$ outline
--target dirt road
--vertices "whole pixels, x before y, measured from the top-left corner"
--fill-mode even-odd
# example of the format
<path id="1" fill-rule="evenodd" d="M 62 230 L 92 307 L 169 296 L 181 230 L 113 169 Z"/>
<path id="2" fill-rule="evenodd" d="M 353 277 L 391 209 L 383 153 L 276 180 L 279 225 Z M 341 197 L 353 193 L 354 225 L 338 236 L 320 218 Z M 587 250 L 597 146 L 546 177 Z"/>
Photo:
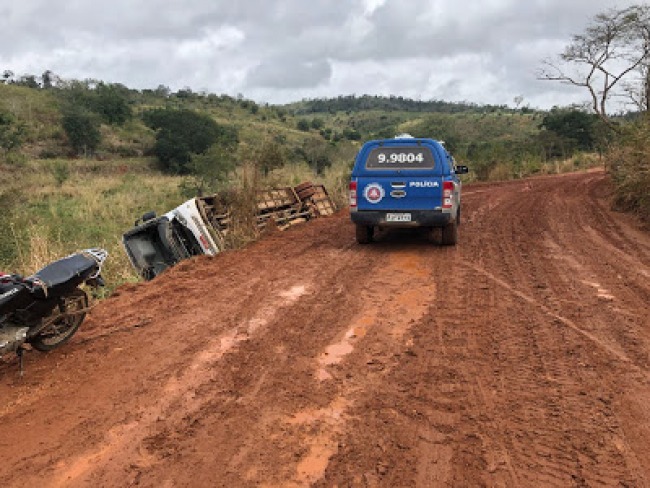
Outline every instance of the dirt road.
<path id="1" fill-rule="evenodd" d="M 28 353 L 25 377 L 19 381 L 15 362 L 0 363 L 0 486 L 143 486 L 160 487 L 347 486 L 424 487 L 447 486 L 650 486 L 650 234 L 639 229 L 630 217 L 608 211 L 608 180 L 600 171 L 465 188 L 460 244 L 455 248 L 436 247 L 414 232 L 388 233 L 370 246 L 358 246 L 346 213 L 273 234 L 243 250 L 183 263 L 152 282 L 127 286 L 98 306 L 70 344 L 50 354 Z"/>

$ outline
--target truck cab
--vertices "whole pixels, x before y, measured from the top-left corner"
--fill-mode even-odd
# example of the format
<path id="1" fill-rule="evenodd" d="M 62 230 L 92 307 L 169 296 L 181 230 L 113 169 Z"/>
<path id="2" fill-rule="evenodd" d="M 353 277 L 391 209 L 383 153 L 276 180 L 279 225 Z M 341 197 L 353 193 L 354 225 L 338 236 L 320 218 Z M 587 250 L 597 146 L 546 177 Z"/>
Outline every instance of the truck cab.
<path id="1" fill-rule="evenodd" d="M 217 214 L 214 197 L 192 198 L 158 218 L 154 212 L 149 212 L 136 221 L 134 227 L 123 235 L 122 242 L 131 264 L 144 279 L 150 280 L 166 269 L 180 261 L 196 255 L 215 255 L 225 248 L 221 231 L 223 215 Z"/>
<path id="2" fill-rule="evenodd" d="M 423 227 L 431 230 L 442 229 L 442 245 L 456 245 L 458 238 L 458 227 L 460 223 L 461 182 L 458 175 L 468 173 L 468 167 L 455 165 L 454 160 L 441 142 L 426 138 L 414 138 L 406 133 L 393 139 L 367 141 L 357 154 L 350 182 L 350 216 L 356 227 L 357 243 L 364 244 L 371 242 L 376 229 L 402 227 Z"/>

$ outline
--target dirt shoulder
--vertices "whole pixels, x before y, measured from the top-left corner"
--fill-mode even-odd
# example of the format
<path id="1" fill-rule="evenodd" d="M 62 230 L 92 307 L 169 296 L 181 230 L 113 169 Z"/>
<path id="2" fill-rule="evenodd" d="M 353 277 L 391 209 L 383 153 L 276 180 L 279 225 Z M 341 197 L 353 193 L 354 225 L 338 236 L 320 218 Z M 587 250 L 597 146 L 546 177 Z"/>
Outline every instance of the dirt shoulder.
<path id="1" fill-rule="evenodd" d="M 626 216 L 608 210 L 610 188 L 603 172 L 592 172 L 465 188 L 460 244 L 454 248 L 437 247 L 415 232 L 384 233 L 370 246 L 357 246 L 346 212 L 269 236 L 243 250 L 185 262 L 151 282 L 127 286 L 98 306 L 70 344 L 49 354 L 28 353 L 25 378 L 18 380 L 15 362 L 0 363 L 0 484 L 4 486 L 457 486 L 650 486 L 650 327 L 650 236 Z"/>

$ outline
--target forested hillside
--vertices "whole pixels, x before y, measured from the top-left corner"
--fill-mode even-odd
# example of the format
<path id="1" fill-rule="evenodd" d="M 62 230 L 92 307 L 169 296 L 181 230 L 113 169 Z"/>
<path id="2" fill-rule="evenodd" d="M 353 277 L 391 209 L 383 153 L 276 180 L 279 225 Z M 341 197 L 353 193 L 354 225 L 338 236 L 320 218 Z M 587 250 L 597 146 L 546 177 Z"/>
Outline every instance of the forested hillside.
<path id="1" fill-rule="evenodd" d="M 276 144 L 281 153 L 274 165 L 281 166 L 287 163 L 306 164 L 319 173 L 336 161 L 342 151 L 346 158 L 358 141 L 381 137 L 391 137 L 402 132 L 444 140 L 458 158 L 469 164 L 478 163 L 482 170 L 474 177 L 486 179 L 492 169 L 498 168 L 503 177 L 502 163 L 513 164 L 512 177 L 541 170 L 541 164 L 571 157 L 578 151 L 594 151 L 602 147 L 605 138 L 594 116 L 575 109 L 555 109 L 549 112 L 533 110 L 528 107 L 514 108 L 439 101 L 416 101 L 399 97 L 355 96 L 310 100 L 283 106 L 261 105 L 245 98 L 194 92 L 188 88 L 174 93 L 162 86 L 154 90 L 134 90 L 121 85 L 94 81 L 60 80 L 50 73 L 39 78 L 29 75 L 0 85 L 0 124 L 4 159 L 9 162 L 84 157 L 97 159 L 145 157 L 160 157 L 162 128 L 152 124 L 151 113 L 157 109 L 166 109 L 170 123 L 190 128 L 193 122 L 182 120 L 190 111 L 210 118 L 217 124 L 200 148 L 189 147 L 184 156 L 189 163 L 189 154 L 200 154 L 220 138 L 222 145 L 236 144 L 234 148 L 249 150 L 265 144 Z M 183 174 L 184 162 L 172 164 L 172 172 Z M 167 131 L 176 144 L 185 144 Z"/>

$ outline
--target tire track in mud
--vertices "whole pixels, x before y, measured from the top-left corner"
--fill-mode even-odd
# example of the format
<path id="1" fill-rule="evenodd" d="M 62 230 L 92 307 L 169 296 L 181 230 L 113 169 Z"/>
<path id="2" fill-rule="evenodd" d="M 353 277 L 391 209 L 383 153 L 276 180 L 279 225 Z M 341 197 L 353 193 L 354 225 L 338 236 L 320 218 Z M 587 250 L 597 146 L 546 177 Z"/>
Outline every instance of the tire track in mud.
<path id="1" fill-rule="evenodd" d="M 493 296 L 483 297 L 479 302 L 464 292 L 468 281 L 477 286 L 477 279 L 462 268 L 447 274 L 448 266 L 455 266 L 460 253 L 444 250 L 444 256 L 429 255 L 423 261 L 427 274 L 445 289 L 426 303 L 426 312 L 411 326 L 401 347 L 394 347 L 384 367 L 375 373 L 378 381 L 370 381 L 364 392 L 357 394 L 358 402 L 353 410 L 354 420 L 352 427 L 340 443 L 345 447 L 334 460 L 322 485 L 399 486 L 477 486 L 488 480 L 490 485 L 499 480 L 506 486 L 519 486 L 517 471 L 510 461 L 509 446 L 496 435 L 502 427 L 495 419 L 483 422 L 480 429 L 471 429 L 476 419 L 481 419 L 495 409 L 480 377 L 486 372 L 473 363 L 478 353 L 473 336 L 478 322 L 466 313 L 471 305 L 490 305 Z M 476 318 L 484 321 L 490 313 L 489 308 Z M 488 479 L 482 475 L 486 472 L 492 473 Z M 388 352 L 382 344 L 384 355 Z M 374 340 L 381 343 L 381 336 Z"/>
<path id="2" fill-rule="evenodd" d="M 290 306 L 308 292 L 310 284 L 301 283 L 278 293 L 273 301 L 264 305 L 253 317 L 244 324 L 236 326 L 212 341 L 195 356 L 190 364 L 177 376 L 171 378 L 162 388 L 157 403 L 147 406 L 136 415 L 137 420 L 112 428 L 107 434 L 103 443 L 91 452 L 82 454 L 78 459 L 67 462 L 65 466 L 60 466 L 58 476 L 51 481 L 53 487 L 62 487 L 77 483 L 90 471 L 101 469 L 110 459 L 112 464 L 111 469 L 119 468 L 119 458 L 123 464 L 146 465 L 150 463 L 150 456 L 138 450 L 143 440 L 150 435 L 152 426 L 164 419 L 175 416 L 172 409 L 182 411 L 183 416 L 191 415 L 201 407 L 203 400 L 196 393 L 200 387 L 212 379 L 211 370 L 215 362 L 235 350 L 240 343 L 260 333 L 271 320 L 286 307 Z"/>
<path id="3" fill-rule="evenodd" d="M 151 473 L 165 477 L 165 461 L 168 457 L 198 450 L 203 451 L 202 446 L 213 443 L 214 438 L 224 439 L 223 448 L 228 450 L 228 456 L 219 456 L 219 449 L 205 461 L 214 465 L 214 473 L 221 473 L 220 478 L 195 479 L 192 483 L 225 486 L 251 486 L 257 484 L 247 478 L 261 475 L 248 473 L 247 461 L 278 452 L 271 447 L 259 447 L 255 444 L 280 442 L 285 437 L 283 419 L 291 419 L 290 411 L 294 411 L 287 395 L 294 395 L 309 388 L 300 382 L 306 381 L 315 386 L 316 358 L 330 341 L 319 331 L 312 335 L 310 330 L 320 325 L 305 323 L 305 317 L 321 314 L 323 320 L 337 316 L 339 310 L 331 310 L 327 303 L 356 302 L 353 292 L 350 299 L 340 300 L 348 294 L 346 288 L 337 283 L 340 275 L 365 274 L 371 264 L 356 265 L 350 261 L 354 255 L 344 247 L 306 254 L 283 264 L 286 269 L 305 277 L 318 276 L 318 280 L 301 299 L 274 316 L 265 328 L 265 333 L 252 336 L 217 364 L 213 375 L 216 379 L 200 387 L 200 394 L 207 399 L 194 414 L 184 415 L 182 420 L 174 425 L 167 424 L 143 440 L 143 449 L 155 458 L 155 462 L 137 466 L 137 481 L 147 484 Z M 272 463 L 266 484 L 282 485 L 289 476 L 280 478 Z M 207 419 L 222 416 L 221 412 L 227 412 L 228 420 L 222 423 L 209 421 L 204 429 L 196 430 Z M 333 260 L 327 269 L 321 268 L 325 258 Z M 296 349 L 290 347 L 299 338 L 303 345 Z M 291 466 L 291 462 L 285 462 L 281 474 Z M 168 476 L 179 476 L 177 468 Z M 260 374 L 248 365 L 253 362 Z M 249 436 L 254 436 L 256 442 L 248 442 Z M 345 307 L 353 314 L 356 307 Z M 179 463 L 183 465 L 184 456 L 180 455 Z M 188 468 L 184 473 L 190 473 L 195 468 Z M 300 449 L 296 445 L 284 449 Z M 338 335 L 335 328 L 329 334 Z M 232 429 L 237 430 L 238 434 L 232 435 Z"/>
<path id="4" fill-rule="evenodd" d="M 493 276 L 478 274 L 471 264 L 467 264 L 467 273 L 475 284 L 468 290 L 473 298 L 472 302 L 456 305 L 466 312 L 453 314 L 448 311 L 455 301 L 442 303 L 436 319 L 444 331 L 443 337 L 456 337 L 448 331 L 452 323 L 465 323 L 464 339 L 446 342 L 461 348 L 441 362 L 447 369 L 454 365 L 452 378 L 466 377 L 465 384 L 474 385 L 474 396 L 465 396 L 465 413 L 463 424 L 450 430 L 460 436 L 463 431 L 466 438 L 446 438 L 444 444 L 454 446 L 463 445 L 466 439 L 473 439 L 474 448 L 460 457 L 451 456 L 453 466 L 476 466 L 475 474 L 465 467 L 452 475 L 453 484 L 512 486 L 565 486 L 576 483 L 612 485 L 622 481 L 632 482 L 624 467 L 636 465 L 621 452 L 611 447 L 611 433 L 618 431 L 614 413 L 604 403 L 609 398 L 605 388 L 590 374 L 592 359 L 583 356 L 583 341 L 567 335 L 551 324 L 544 308 L 532 308 L 510 287 L 494 286 Z M 483 312 L 475 307 L 489 307 L 489 317 L 478 316 Z M 508 283 L 518 283 L 520 276 L 510 273 Z M 595 354 L 602 365 L 609 363 L 602 355 Z M 488 295 L 486 300 L 480 299 L 480 295 Z"/>
<path id="5" fill-rule="evenodd" d="M 516 289 L 505 281 L 498 278 L 483 268 L 467 263 L 462 264 L 468 267 L 477 273 L 482 274 L 501 287 L 517 297 L 539 309 L 545 314 L 551 317 L 560 323 L 586 338 L 594 344 L 608 353 L 613 357 L 626 364 L 632 369 L 646 379 L 650 379 L 650 371 L 643 367 L 637 364 L 622 351 L 613 347 L 609 344 L 593 334 L 581 328 L 573 321 L 555 312 L 538 300 L 527 295 Z M 597 285 L 600 294 L 606 293 Z"/>
<path id="6" fill-rule="evenodd" d="M 436 286 L 421 255 L 416 252 L 402 250 L 388 256 L 386 260 L 371 270 L 367 280 L 367 286 L 361 296 L 362 310 L 352 321 L 340 340 L 327 346 L 324 352 L 319 356 L 315 376 L 317 381 L 334 381 L 334 375 L 329 372 L 330 368 L 345 361 L 347 356 L 355 353 L 355 349 L 362 347 L 366 336 L 369 332 L 384 334 L 399 345 L 412 325 L 425 314 L 429 301 L 436 297 Z M 292 482 L 296 486 L 309 486 L 318 481 L 324 476 L 330 459 L 338 450 L 337 439 L 344 431 L 347 413 L 353 404 L 352 398 L 364 394 L 364 386 L 356 381 L 346 381 L 338 377 L 343 384 L 337 385 L 338 395 L 327 408 L 316 411 L 308 410 L 295 413 L 288 422 L 292 425 L 309 426 L 312 433 L 301 442 L 309 448 L 307 454 L 299 460 L 296 475 Z"/>
<path id="7" fill-rule="evenodd" d="M 259 261 L 243 260 L 233 253 L 213 260 L 205 260 L 196 268 L 197 272 L 184 277 L 184 267 L 192 268 L 193 263 L 189 261 L 177 266 L 165 280 L 138 285 L 136 295 L 128 301 L 138 304 L 130 309 L 122 308 L 117 318 L 111 313 L 100 313 L 84 331 L 81 344 L 89 344 L 83 337 L 92 338 L 90 351 L 83 351 L 82 357 L 92 356 L 92 352 L 104 354 L 112 338 L 103 326 L 106 322 L 113 324 L 117 321 L 131 322 L 158 315 L 163 321 L 154 319 L 149 326 L 152 330 L 145 331 L 138 329 L 133 331 L 133 335 L 156 337 L 156 328 L 167 332 L 169 318 L 183 327 L 169 330 L 173 334 L 161 335 L 165 340 L 154 340 L 155 348 L 147 363 L 168 365 L 165 370 L 159 370 L 147 381 L 144 375 L 135 376 L 136 386 L 145 390 L 135 391 L 133 397 L 119 400 L 121 409 L 107 418 L 102 411 L 98 420 L 108 427 L 90 438 L 74 444 L 74 455 L 65 455 L 61 445 L 48 456 L 32 456 L 30 466 L 25 466 L 24 479 L 29 479 L 35 472 L 36 462 L 40 463 L 49 458 L 49 470 L 57 472 L 65 468 L 68 460 L 87 454 L 97 453 L 100 459 L 105 452 L 95 447 L 103 444 L 107 432 L 127 433 L 137 440 L 143 437 L 141 429 L 132 435 L 126 426 L 137 421 L 142 412 L 147 412 L 146 404 L 159 402 L 160 384 L 171 383 L 190 365 L 185 361 L 195 358 L 197 350 L 202 350 L 208 330 L 224 330 L 217 322 L 235 323 L 239 320 L 250 321 L 251 330 L 260 324 L 248 310 L 254 310 L 262 306 L 260 298 L 254 299 L 255 294 L 267 297 L 269 288 L 274 292 L 295 283 L 295 271 L 300 268 L 306 276 L 316 276 L 320 266 L 318 259 L 324 259 L 328 256 L 336 260 L 336 265 L 329 268 L 328 272 L 335 273 L 349 262 L 349 257 L 346 253 L 347 244 L 336 246 L 317 244 L 330 237 L 323 236 L 321 231 L 312 227 L 312 232 L 318 236 L 299 241 L 291 248 L 280 248 L 273 255 L 269 269 L 260 272 Z M 173 424 L 180 418 L 184 423 L 188 416 L 182 414 L 184 406 L 180 400 L 172 405 L 179 408 L 179 415 L 163 416 L 152 425 L 152 431 L 137 448 L 137 454 L 140 458 L 142 466 L 119 460 L 120 456 L 109 459 L 105 466 L 93 466 L 87 476 L 101 484 L 113 479 L 139 478 L 141 472 L 156 468 L 161 459 L 155 447 L 160 432 L 174 431 Z M 229 284 L 228 288 L 221 288 L 220 299 L 206 304 L 200 292 L 209 281 L 213 288 L 219 291 L 219 280 Z M 168 288 L 184 290 L 186 295 L 178 302 L 164 301 L 159 289 L 166 282 Z M 174 351 L 174 357 L 160 362 L 160 352 L 173 350 L 175 343 L 184 344 L 177 339 L 184 334 L 188 337 L 181 353 L 182 361 L 176 361 L 178 354 Z M 278 235 L 242 253 L 268 256 L 266 249 L 275 247 L 274 241 L 284 236 Z M 67 434 L 63 443 L 90 430 L 91 420 L 81 422 L 70 419 L 77 426 Z M 53 387 L 67 387 L 70 379 L 62 381 L 57 381 L 44 390 L 51 396 Z M 45 360 L 39 370 L 47 369 L 48 357 L 56 357 L 56 353 L 48 356 L 35 355 L 35 359 Z M 220 337 L 227 342 L 237 341 L 241 337 L 233 336 L 232 331 Z M 303 259 L 300 254 L 302 248 L 315 248 L 315 252 Z M 128 412 L 123 406 L 126 402 L 136 406 L 123 416 L 119 411 Z M 193 308 L 201 313 L 195 314 L 177 314 Z M 246 278 L 228 282 L 231 276 L 241 276 Z M 111 356 L 116 357 L 115 351 L 121 351 L 123 347 L 116 347 L 111 352 Z M 12 473 L 17 473 L 21 466 L 13 466 Z M 324 226 L 333 225 L 332 221 L 319 223 Z M 205 388 L 204 384 L 197 389 L 202 395 Z M 74 409 L 73 405 L 65 404 L 65 410 Z M 137 350 L 137 346 L 126 346 L 132 351 Z M 111 416 L 118 421 L 109 424 Z M 83 472 L 84 466 L 82 461 L 78 466 Z M 109 441 L 121 442 L 114 436 Z M 206 323 L 206 319 L 214 321 L 214 325 Z M 237 266 L 228 266 L 229 261 Z M 132 367 L 121 368 L 132 371 Z M 130 291 L 125 291 L 127 299 Z M 56 423 L 48 424 L 55 428 Z M 105 306 L 102 311 L 109 312 Z M 228 354 L 236 355 L 234 350 Z M 240 283 L 233 287 L 231 283 Z M 69 356 L 75 356 L 74 350 Z M 250 336 L 246 342 L 253 340 Z M 40 403 L 38 399 L 32 403 Z M 155 382 L 162 382 L 154 386 Z"/>
<path id="8" fill-rule="evenodd" d="M 623 384 L 647 392 L 648 380 L 647 360 L 627 341 L 611 341 L 612 331 L 616 337 L 619 322 L 614 315 L 608 321 L 609 309 L 584 308 L 585 296 L 593 296 L 598 306 L 609 305 L 609 299 L 598 295 L 598 288 L 617 297 L 630 294 L 628 289 L 611 286 L 612 280 L 607 278 L 607 290 L 588 282 L 596 276 L 604 280 L 603 257 L 613 269 L 623 272 L 621 266 L 611 262 L 589 235 L 590 224 L 594 225 L 591 209 L 573 190 L 575 180 L 584 181 L 588 187 L 600 184 L 602 176 L 570 176 L 539 183 L 539 189 L 546 197 L 544 203 L 536 199 L 505 201 L 503 208 L 517 209 L 507 221 L 497 218 L 480 225 L 491 229 L 492 235 L 479 262 L 465 264 L 482 275 L 507 294 L 498 301 L 514 311 L 528 303 L 529 321 L 539 326 L 526 328 L 532 333 L 526 340 L 535 339 L 540 345 L 517 343 L 503 359 L 533 348 L 534 353 L 526 359 L 521 357 L 521 365 L 528 366 L 532 358 L 539 357 L 540 385 L 548 384 L 548 411 L 542 410 L 535 414 L 545 418 L 536 432 L 550 439 L 538 449 L 530 448 L 524 466 L 545 465 L 541 461 L 548 460 L 546 485 L 562 486 L 568 483 L 606 484 L 627 483 L 635 486 L 648 481 L 642 470 L 644 450 L 637 441 L 635 448 L 628 446 L 624 426 L 629 413 L 624 409 L 615 409 L 611 400 L 621 395 L 617 392 Z M 535 242 L 524 238 L 527 229 L 551 231 L 564 252 L 548 254 L 548 248 L 540 248 Z M 577 256 L 585 265 L 563 266 L 567 252 Z M 540 477 L 526 469 L 523 478 L 528 483 L 540 483 Z M 508 235 L 510 221 L 519 221 L 517 234 Z M 638 312 L 638 295 L 627 303 Z M 525 405 L 542 404 L 532 395 Z M 554 442 L 564 447 L 563 454 L 552 448 Z M 647 283 L 641 289 L 641 296 L 649 291 Z M 558 329 L 554 322 L 568 327 L 565 331 Z M 612 356 L 619 360 L 618 364 L 611 364 Z M 641 424 L 647 433 L 647 420 Z M 567 303 L 578 305 L 567 310 Z M 498 266 L 493 256 L 502 260 Z"/>

